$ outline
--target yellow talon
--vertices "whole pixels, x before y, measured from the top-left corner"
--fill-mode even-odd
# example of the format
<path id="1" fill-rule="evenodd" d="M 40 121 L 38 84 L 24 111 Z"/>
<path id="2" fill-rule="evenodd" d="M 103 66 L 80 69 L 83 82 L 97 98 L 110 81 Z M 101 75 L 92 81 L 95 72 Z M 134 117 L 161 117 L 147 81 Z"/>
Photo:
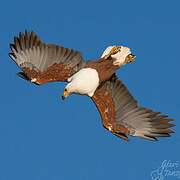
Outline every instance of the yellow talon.
<path id="1" fill-rule="evenodd" d="M 136 59 L 136 55 L 131 55 L 131 54 L 127 56 L 125 60 L 124 64 L 129 63 L 135 60 Z"/>
<path id="2" fill-rule="evenodd" d="M 106 59 L 108 59 L 110 56 L 115 54 L 119 52 L 121 48 L 121 46 L 114 46 L 108 54 L 103 57 Z"/>

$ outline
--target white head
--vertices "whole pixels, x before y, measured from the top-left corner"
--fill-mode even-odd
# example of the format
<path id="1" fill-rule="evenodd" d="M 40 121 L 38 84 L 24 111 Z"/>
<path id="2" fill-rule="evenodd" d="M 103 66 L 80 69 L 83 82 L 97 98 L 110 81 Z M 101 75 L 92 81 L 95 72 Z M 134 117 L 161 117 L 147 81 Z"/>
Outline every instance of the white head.
<path id="1" fill-rule="evenodd" d="M 73 93 L 73 87 L 70 81 L 69 85 L 68 83 L 64 90 L 62 97 L 63 100 L 68 96 Z"/>
<path id="2" fill-rule="evenodd" d="M 102 58 L 106 58 L 106 59 L 110 57 L 113 59 L 113 63 L 114 65 L 118 65 L 120 66 L 130 62 L 135 61 L 133 60 L 137 57 L 133 55 L 132 56 L 130 48 L 121 46 L 110 46 L 106 48 L 101 57 Z"/>
<path id="3" fill-rule="evenodd" d="M 87 95 L 91 97 L 92 97 L 95 91 L 99 84 L 99 78 L 98 74 L 96 70 L 91 68 L 83 68 L 68 79 L 69 82 L 65 88 L 64 91 L 62 98 L 64 99 L 65 98 L 69 95 L 73 93 L 78 94 Z"/>

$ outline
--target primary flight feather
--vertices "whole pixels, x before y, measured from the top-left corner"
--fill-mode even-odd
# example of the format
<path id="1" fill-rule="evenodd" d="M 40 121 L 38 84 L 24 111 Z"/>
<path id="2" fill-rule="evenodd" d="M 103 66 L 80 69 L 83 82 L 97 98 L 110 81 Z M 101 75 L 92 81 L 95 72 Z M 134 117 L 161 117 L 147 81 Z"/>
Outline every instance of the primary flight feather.
<path id="1" fill-rule="evenodd" d="M 114 134 L 127 141 L 130 141 L 126 135 L 136 136 L 150 140 L 157 141 L 156 137 L 166 137 L 170 136 L 169 133 L 174 133 L 174 131 L 169 128 L 175 126 L 169 122 L 174 120 L 165 115 L 163 115 L 159 112 L 155 112 L 149 109 L 139 107 L 137 102 L 128 90 L 115 74 L 116 70 L 121 66 L 134 60 L 137 56 L 132 55 L 129 48 L 121 46 L 110 46 L 106 48 L 101 58 L 94 61 L 90 61 L 86 62 L 84 61 L 80 52 L 72 49 L 66 48 L 53 44 L 46 44 L 40 40 L 38 36 L 33 31 L 30 33 L 26 29 L 25 35 L 20 32 L 18 37 L 14 37 L 14 44 L 9 44 L 12 51 L 9 55 L 21 69 L 24 72 L 20 72 L 16 75 L 20 76 L 20 77 L 38 85 L 54 81 L 66 81 L 68 83 L 64 90 L 62 97 L 64 99 L 72 93 L 87 95 L 91 98 L 99 110 L 102 120 L 103 126 Z"/>

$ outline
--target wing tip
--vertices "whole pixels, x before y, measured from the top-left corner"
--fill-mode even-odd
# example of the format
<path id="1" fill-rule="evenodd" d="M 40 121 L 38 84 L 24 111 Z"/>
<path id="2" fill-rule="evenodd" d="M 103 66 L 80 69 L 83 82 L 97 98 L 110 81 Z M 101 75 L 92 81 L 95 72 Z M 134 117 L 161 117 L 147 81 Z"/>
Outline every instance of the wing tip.
<path id="1" fill-rule="evenodd" d="M 136 131 L 134 135 L 132 136 L 134 136 L 146 139 L 146 140 L 157 141 L 158 141 L 157 136 L 158 138 L 161 137 L 169 137 L 172 135 L 169 133 L 176 133 L 175 131 L 169 128 L 161 128 L 163 129 L 158 129 L 150 130 L 146 132 L 142 133 L 144 132 L 138 132 Z"/>

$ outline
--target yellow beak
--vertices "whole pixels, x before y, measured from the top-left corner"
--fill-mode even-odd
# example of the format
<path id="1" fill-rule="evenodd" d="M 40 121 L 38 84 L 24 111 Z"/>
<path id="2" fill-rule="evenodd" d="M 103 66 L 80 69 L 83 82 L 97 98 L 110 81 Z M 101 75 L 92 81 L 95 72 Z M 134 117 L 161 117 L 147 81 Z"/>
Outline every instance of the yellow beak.
<path id="1" fill-rule="evenodd" d="M 69 94 L 66 88 L 63 93 L 62 97 L 63 101 L 68 95 L 69 97 Z"/>

